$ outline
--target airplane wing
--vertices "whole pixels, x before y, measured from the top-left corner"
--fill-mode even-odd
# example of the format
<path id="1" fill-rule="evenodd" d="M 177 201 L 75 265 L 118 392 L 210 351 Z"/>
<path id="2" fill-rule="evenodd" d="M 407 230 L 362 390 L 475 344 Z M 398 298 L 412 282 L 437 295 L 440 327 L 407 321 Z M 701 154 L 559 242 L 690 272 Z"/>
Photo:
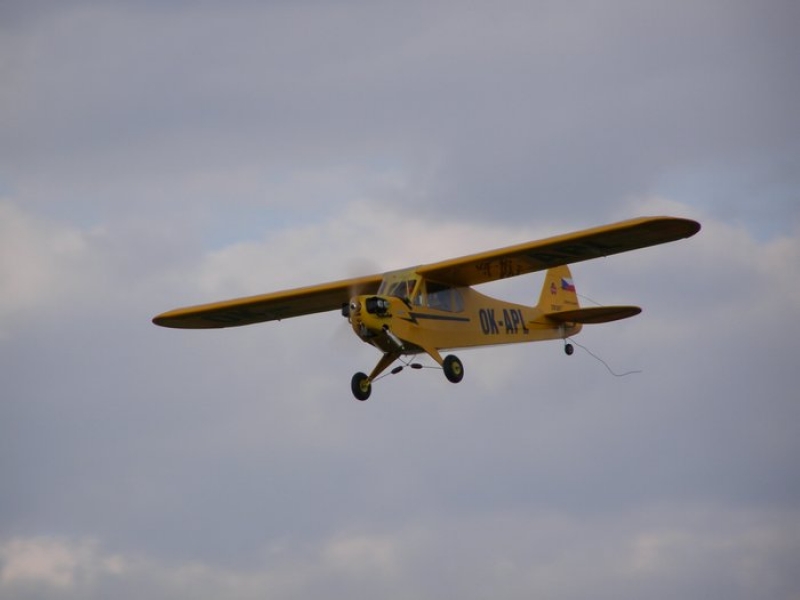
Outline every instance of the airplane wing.
<path id="1" fill-rule="evenodd" d="M 289 290 L 172 310 L 156 316 L 152 321 L 157 325 L 173 328 L 190 329 L 201 329 L 233 327 L 340 309 L 342 305 L 348 303 L 352 295 L 375 293 L 382 280 L 382 275 L 373 275 L 356 278 Z"/>
<path id="2" fill-rule="evenodd" d="M 422 266 L 417 269 L 418 273 L 428 279 L 442 283 L 460 286 L 470 286 L 547 269 L 556 266 L 575 263 L 690 237 L 700 230 L 700 224 L 692 220 L 670 217 L 643 217 L 553 237 Z"/>
<path id="3" fill-rule="evenodd" d="M 417 268 L 418 273 L 428 279 L 452 285 L 469 286 L 546 269 L 555 266 L 577 262 L 677 240 L 694 235 L 700 228 L 699 223 L 686 219 L 667 217 L 646 217 L 595 228 L 422 266 Z M 272 293 L 177 309 L 156 316 L 152 321 L 158 325 L 174 328 L 197 329 L 232 327 L 340 309 L 354 295 L 376 293 L 383 278 L 381 274 L 367 276 Z"/>

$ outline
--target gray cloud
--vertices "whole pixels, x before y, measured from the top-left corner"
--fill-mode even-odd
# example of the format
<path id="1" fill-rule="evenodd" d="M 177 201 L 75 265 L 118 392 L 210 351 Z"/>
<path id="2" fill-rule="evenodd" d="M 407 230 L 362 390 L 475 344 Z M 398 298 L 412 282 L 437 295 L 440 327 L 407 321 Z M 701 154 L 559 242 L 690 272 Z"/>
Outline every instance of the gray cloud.
<path id="1" fill-rule="evenodd" d="M 104 273 L 91 275 L 83 304 L 52 305 L 44 322 L 7 331 L 4 346 L 9 396 L 3 404 L 5 452 L 4 536 L 10 552 L 38 544 L 76 551 L 93 538 L 100 565 L 111 556 L 140 565 L 123 574 L 99 574 L 104 584 L 124 594 L 150 584 L 169 598 L 176 576 L 235 593 L 240 578 L 259 593 L 273 589 L 272 570 L 301 569 L 287 590 L 333 586 L 345 595 L 358 583 L 379 590 L 404 589 L 401 583 L 432 592 L 440 581 L 419 560 L 419 545 L 433 544 L 431 561 L 458 529 L 464 542 L 450 549 L 446 580 L 466 570 L 464 586 L 491 575 L 476 564 L 488 562 L 513 575 L 509 596 L 543 585 L 568 597 L 583 595 L 587 587 L 566 585 L 564 570 L 583 568 L 585 586 L 601 581 L 616 589 L 634 563 L 642 591 L 655 593 L 665 580 L 680 588 L 747 595 L 751 581 L 729 585 L 678 561 L 687 546 L 715 565 L 711 573 L 734 567 L 740 553 L 759 547 L 757 579 L 776 570 L 782 591 L 794 589 L 789 569 L 772 559 L 797 542 L 786 528 L 797 508 L 795 404 L 791 338 L 780 315 L 796 312 L 797 283 L 781 277 L 798 253 L 796 241 L 788 239 L 763 247 L 742 231 L 706 219 L 703 237 L 678 245 L 575 267 L 580 289 L 595 297 L 641 301 L 647 313 L 628 324 L 589 330 L 577 340 L 619 368 L 643 368 L 641 375 L 615 380 L 584 351 L 567 360 L 556 343 L 463 353 L 469 379 L 456 388 L 432 371 L 380 381 L 374 401 L 359 406 L 348 397 L 347 374 L 375 361 L 374 353 L 350 337 L 337 338 L 340 316 L 326 315 L 233 331 L 179 332 L 154 329 L 146 320 L 177 288 L 163 273 L 175 272 L 170 263 L 154 267 L 131 298 L 112 262 Z M 322 248 L 347 248 L 347 231 L 362 231 L 365 246 L 392 238 L 379 229 L 370 233 L 345 220 L 275 240 L 241 245 L 210 255 L 180 279 L 188 296 L 249 293 L 252 286 L 276 287 L 285 275 L 260 273 L 246 266 L 268 262 L 279 246 L 290 259 L 312 265 L 308 278 L 323 278 L 338 258 Z M 388 230 L 417 232 L 420 240 L 467 244 L 468 228 L 441 240 L 436 225 L 395 215 Z M 614 558 L 605 575 L 590 568 L 581 555 L 608 541 L 618 552 L 643 553 L 645 558 Z M 697 532 L 687 511 L 727 511 L 743 538 L 728 538 L 733 522 Z M 366 574 L 329 568 L 350 556 L 382 560 L 371 547 L 378 543 L 389 566 Z M 714 288 L 734 291 L 724 300 L 702 291 L 710 263 L 715 266 Z M 542 543 L 539 520 L 556 513 L 561 524 Z M 734 284 L 743 279 L 776 292 L 761 296 Z M 13 559 L 6 560 L 6 589 L 18 590 Z M 76 576 L 64 594 L 86 595 L 91 590 Z M 538 279 L 526 278 L 514 293 L 538 292 Z M 619 529 L 629 514 L 643 511 L 648 517 Z M 732 320 L 753 310 L 774 318 Z M 509 532 L 521 528 L 529 540 L 520 545 Z M 401 252 L 402 238 L 388 245 L 392 257 Z M 568 532 L 589 527 L 585 538 Z M 735 238 L 742 252 L 727 252 Z M 531 579 L 541 568 L 552 575 Z M 263 564 L 265 552 L 279 562 Z"/>
<path id="2" fill-rule="evenodd" d="M 614 7 L 587 5 L 562 10 L 543 4 L 514 4 L 455 9 L 445 3 L 424 6 L 253 4 L 162 9 L 140 6 L 83 4 L 78 9 L 43 15 L 27 29 L 6 36 L 6 79 L 15 83 L 9 96 L 6 163 L 20 177 L 11 184 L 29 189 L 31 201 L 47 202 L 59 188 L 77 214 L 97 214 L 113 196 L 137 208 L 158 208 L 176 222 L 190 193 L 193 207 L 210 208 L 220 203 L 293 207 L 276 182 L 344 166 L 370 172 L 389 171 L 400 184 L 393 189 L 368 190 L 384 201 L 394 200 L 433 213 L 468 211 L 500 222 L 545 215 L 555 219 L 566 210 L 600 216 L 628 196 L 664 191 L 685 193 L 699 171 L 713 177 L 703 198 L 709 208 L 755 219 L 760 213 L 750 209 L 756 187 L 760 204 L 793 207 L 798 133 L 792 110 L 798 95 L 794 37 L 787 27 L 795 10 L 786 2 L 756 7 L 748 3 L 704 3 L 687 10 L 622 2 Z M 315 207 L 327 206 L 338 190 L 303 199 Z M 719 198 L 712 191 L 730 177 L 739 180 Z M 94 170 L 107 174 L 93 181 L 81 174 Z"/>
<path id="3" fill-rule="evenodd" d="M 797 131 L 790 109 L 797 94 L 789 4 L 693 4 L 690 10 L 628 3 L 571 9 L 540 2 L 456 9 L 446 4 L 413 5 L 253 3 L 154 6 L 86 2 L 53 7 L 44 2 L 3 8 L 15 24 L 0 36 L 4 86 L 0 124 L 0 376 L 0 593 L 18 597 L 188 597 L 393 596 L 546 597 L 712 597 L 796 597 L 798 409 L 793 399 L 798 311 Z M 187 332 L 156 329 L 149 318 L 174 306 L 352 276 L 352 270 L 394 269 L 645 213 L 698 217 L 705 229 L 692 240 L 578 265 L 573 270 L 580 292 L 603 303 L 640 303 L 646 311 L 634 320 L 585 330 L 576 340 L 619 371 L 643 372 L 616 379 L 584 349 L 566 359 L 558 343 L 463 352 L 467 378 L 457 387 L 432 370 L 381 379 L 368 404 L 350 399 L 348 378 L 377 360 L 335 313 L 229 331 Z M 486 292 L 532 302 L 542 282 L 534 276 L 488 286 Z"/>

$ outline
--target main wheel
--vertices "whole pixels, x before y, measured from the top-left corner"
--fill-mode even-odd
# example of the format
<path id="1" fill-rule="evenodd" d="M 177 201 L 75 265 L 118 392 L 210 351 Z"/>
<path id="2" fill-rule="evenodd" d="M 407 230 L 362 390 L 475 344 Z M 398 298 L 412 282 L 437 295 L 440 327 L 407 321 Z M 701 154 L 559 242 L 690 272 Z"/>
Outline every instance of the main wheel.
<path id="1" fill-rule="evenodd" d="M 463 365 L 457 357 L 452 355 L 445 356 L 443 363 L 443 368 L 446 378 L 453 383 L 458 383 L 463 379 L 464 373 Z"/>
<path id="2" fill-rule="evenodd" d="M 366 374 L 359 372 L 353 376 L 351 383 L 351 389 L 353 394 L 357 400 L 364 401 L 370 397 L 371 391 L 371 383 Z"/>

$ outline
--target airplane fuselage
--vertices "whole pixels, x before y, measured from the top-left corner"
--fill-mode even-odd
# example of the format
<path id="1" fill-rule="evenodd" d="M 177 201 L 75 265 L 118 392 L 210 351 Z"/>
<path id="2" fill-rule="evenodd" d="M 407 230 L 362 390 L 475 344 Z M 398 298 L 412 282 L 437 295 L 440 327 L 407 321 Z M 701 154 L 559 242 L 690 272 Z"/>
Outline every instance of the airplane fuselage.
<path id="1" fill-rule="evenodd" d="M 446 349 L 474 347 L 559 339 L 577 334 L 582 326 L 577 323 L 560 324 L 547 318 L 540 307 L 522 305 L 501 301 L 485 295 L 471 288 L 449 288 L 450 303 L 443 307 L 430 306 L 430 295 L 418 295 L 411 299 L 392 296 L 362 295 L 350 299 L 349 317 L 352 328 L 359 338 L 386 353 L 415 354 L 426 351 L 438 359 L 434 351 Z"/>

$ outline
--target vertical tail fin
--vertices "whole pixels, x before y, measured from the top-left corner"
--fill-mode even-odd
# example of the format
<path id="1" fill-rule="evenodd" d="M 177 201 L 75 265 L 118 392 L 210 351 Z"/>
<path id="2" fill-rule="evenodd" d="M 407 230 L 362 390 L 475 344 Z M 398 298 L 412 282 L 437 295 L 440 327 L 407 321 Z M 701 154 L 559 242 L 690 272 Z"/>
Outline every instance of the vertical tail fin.
<path id="1" fill-rule="evenodd" d="M 640 313 L 641 309 L 635 306 L 601 306 L 586 308 L 580 308 L 575 286 L 568 266 L 565 265 L 549 269 L 546 274 L 545 280 L 537 308 L 551 321 L 567 326 L 572 329 L 564 330 L 563 336 L 577 334 L 583 324 L 593 324 L 610 322 L 634 316 Z"/>
<path id="2" fill-rule="evenodd" d="M 542 312 L 546 314 L 570 310 L 575 310 L 579 308 L 579 304 L 575 286 L 569 267 L 565 265 L 548 269 L 539 299 L 538 307 Z"/>

